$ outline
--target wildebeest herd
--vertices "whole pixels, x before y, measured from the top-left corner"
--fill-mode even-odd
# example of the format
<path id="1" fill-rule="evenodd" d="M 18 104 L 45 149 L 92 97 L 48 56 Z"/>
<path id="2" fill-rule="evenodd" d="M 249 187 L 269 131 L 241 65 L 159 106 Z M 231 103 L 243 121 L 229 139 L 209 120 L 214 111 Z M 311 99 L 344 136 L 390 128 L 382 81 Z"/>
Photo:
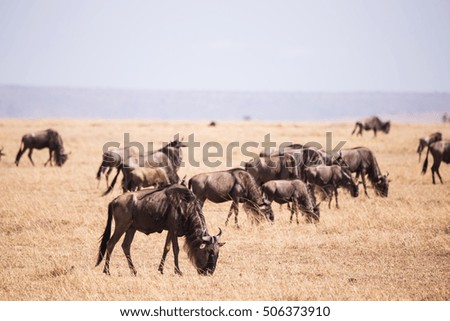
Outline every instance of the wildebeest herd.
<path id="1" fill-rule="evenodd" d="M 239 227 L 238 222 L 239 204 L 242 203 L 252 222 L 275 221 L 272 203 L 287 204 L 291 214 L 290 221 L 295 217 L 299 224 L 298 211 L 304 216 L 307 223 L 318 223 L 320 219 L 320 204 L 316 198 L 327 199 L 329 209 L 334 195 L 338 209 L 338 188 L 348 191 L 352 197 L 358 197 L 360 182 L 364 189 L 364 194 L 368 197 L 366 178 L 371 183 L 376 196 L 387 197 L 389 190 L 388 173 L 383 174 L 372 151 L 365 147 L 358 147 L 332 152 L 301 144 L 292 144 L 268 153 L 264 151 L 258 156 L 246 162 L 244 167 L 198 174 L 190 178 L 186 185 L 186 177 L 180 179 L 178 171 L 182 163 L 182 148 L 187 146 L 178 138 L 160 149 L 143 154 L 129 147 L 111 149 L 103 153 L 97 176 L 98 181 L 104 173 L 107 186 L 106 195 L 113 190 L 119 174 L 123 173 L 122 186 L 123 194 L 109 202 L 106 227 L 101 238 L 96 266 L 105 259 L 104 273 L 109 274 L 110 256 L 117 242 L 125 234 L 122 247 L 133 276 L 137 273 L 130 256 L 130 248 L 136 231 L 149 234 L 166 230 L 167 236 L 158 270 L 163 273 L 164 263 L 171 246 L 174 253 L 175 273 L 181 274 L 178 262 L 178 237 L 185 237 L 185 248 L 189 258 L 200 275 L 210 275 L 214 273 L 219 255 L 219 249 L 225 244 L 220 241 L 222 230 L 215 236 L 208 232 L 203 206 L 206 200 L 216 203 L 232 201 L 225 223 L 226 226 L 234 212 L 235 227 Z M 33 166 L 32 153 L 33 149 L 49 148 L 49 158 L 45 164 L 61 166 L 66 162 L 70 153 L 66 153 L 61 136 L 53 128 L 34 133 L 24 134 L 15 161 L 16 166 L 28 148 L 28 156 Z M 427 149 L 422 174 L 427 171 L 429 153 L 433 156 L 432 182 L 435 183 L 435 172 L 443 184 L 439 169 L 441 162 L 450 163 L 450 140 L 443 141 L 441 133 L 437 132 L 420 139 L 417 151 L 420 163 L 422 150 Z M 362 134 L 362 130 L 382 131 L 389 134 L 390 122 L 382 122 L 377 116 L 357 123 L 352 133 Z M 115 167 L 117 171 L 110 185 L 108 176 Z M 115 230 L 111 236 L 113 220 Z M 0 157 L 5 155 L 1 148 Z"/>

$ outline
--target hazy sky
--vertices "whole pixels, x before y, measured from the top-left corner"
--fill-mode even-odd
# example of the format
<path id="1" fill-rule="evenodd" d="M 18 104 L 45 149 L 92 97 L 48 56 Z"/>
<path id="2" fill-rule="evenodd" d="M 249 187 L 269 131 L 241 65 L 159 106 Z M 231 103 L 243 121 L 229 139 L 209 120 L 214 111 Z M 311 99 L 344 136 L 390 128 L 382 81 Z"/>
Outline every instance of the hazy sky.
<path id="1" fill-rule="evenodd" d="M 162 0 L 82 1 L 44 0 L 38 1 L 0 0 L 0 84 L 170 90 L 307 91 L 450 91 L 450 0 L 404 0 L 290 1 L 238 0 L 172 1 Z"/>

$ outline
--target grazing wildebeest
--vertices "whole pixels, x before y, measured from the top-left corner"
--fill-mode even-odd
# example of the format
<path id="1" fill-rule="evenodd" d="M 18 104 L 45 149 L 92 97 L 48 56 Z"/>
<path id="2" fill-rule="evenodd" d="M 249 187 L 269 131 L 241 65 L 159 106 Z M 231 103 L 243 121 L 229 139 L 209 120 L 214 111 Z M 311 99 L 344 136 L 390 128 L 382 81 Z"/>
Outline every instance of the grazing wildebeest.
<path id="1" fill-rule="evenodd" d="M 16 157 L 15 163 L 18 167 L 21 156 L 28 148 L 29 150 L 28 156 L 33 166 L 35 165 L 32 159 L 32 153 L 34 148 L 38 149 L 49 148 L 49 158 L 44 165 L 45 167 L 49 162 L 52 167 L 52 156 L 54 155 L 57 166 L 62 166 L 66 161 L 68 157 L 68 153 L 65 153 L 62 139 L 58 132 L 52 129 L 48 129 L 38 132 L 25 134 L 22 138 L 21 145 Z"/>
<path id="2" fill-rule="evenodd" d="M 442 139 L 442 133 L 438 132 L 436 132 L 424 137 L 419 139 L 419 144 L 417 150 L 418 155 L 419 153 L 419 163 L 421 159 L 421 154 L 424 148 L 435 142 L 443 140 Z"/>
<path id="3" fill-rule="evenodd" d="M 164 169 L 160 168 L 146 167 L 123 167 L 124 179 L 124 186 L 127 191 L 132 191 L 141 190 L 141 188 L 149 187 L 153 186 L 157 188 L 166 186 L 171 184 L 166 173 Z"/>
<path id="4" fill-rule="evenodd" d="M 389 188 L 388 173 L 384 176 L 381 172 L 374 154 L 371 150 L 365 147 L 356 147 L 354 148 L 341 150 L 342 157 L 347 165 L 348 170 L 352 173 L 356 173 L 356 181 L 361 176 L 365 194 L 368 197 L 365 178 L 366 174 L 369 180 L 374 188 L 376 195 L 383 197 L 387 197 Z"/>
<path id="5" fill-rule="evenodd" d="M 300 211 L 305 214 L 308 222 L 314 221 L 318 222 L 320 216 L 319 205 L 314 204 L 313 199 L 310 194 L 311 192 L 305 183 L 297 178 L 293 180 L 272 180 L 267 182 L 262 185 L 261 189 L 263 193 L 263 197 L 271 202 L 275 201 L 277 203 L 281 205 L 287 203 L 287 204 L 291 203 L 290 209 L 291 213 L 290 220 L 292 224 L 293 215 L 295 214 L 297 223 L 299 223 L 298 216 L 298 207 L 300 207 Z"/>
<path id="6" fill-rule="evenodd" d="M 281 155 L 283 156 L 275 155 L 269 155 L 271 156 L 255 158 L 245 164 L 245 170 L 252 175 L 258 185 L 261 185 L 269 180 L 282 179 L 294 178 L 298 178 L 297 166 L 296 165 L 295 160 L 292 155 Z"/>
<path id="7" fill-rule="evenodd" d="M 357 136 L 362 134 L 363 129 L 366 130 L 372 130 L 374 131 L 374 135 L 376 138 L 377 132 L 377 131 L 381 131 L 387 134 L 389 133 L 390 129 L 390 121 L 385 122 L 381 121 L 378 117 L 374 116 L 369 118 L 359 121 L 356 122 L 354 130 L 352 131 L 352 135 L 356 132 Z M 359 128 L 358 132 L 355 131 Z"/>
<path id="8" fill-rule="evenodd" d="M 234 210 L 235 216 L 235 222 L 238 226 L 239 203 L 244 203 L 244 208 L 252 214 L 252 219 L 259 221 L 262 217 L 272 221 L 274 220 L 272 209 L 269 202 L 264 200 L 260 191 L 253 177 L 243 169 L 236 168 L 229 170 L 198 174 L 192 177 L 189 181 L 189 187 L 197 197 L 202 207 L 206 199 L 216 203 L 220 203 L 232 200 L 232 202 L 225 224 L 227 225 L 230 217 Z"/>
<path id="9" fill-rule="evenodd" d="M 0 161 L 2 156 L 6 156 L 5 152 L 4 154 L 3 152 L 4 148 L 2 145 L 2 148 L 0 150 Z"/>
<path id="10" fill-rule="evenodd" d="M 190 259 L 199 274 L 206 275 L 214 273 L 219 255 L 219 248 L 225 243 L 220 243 L 221 229 L 217 236 L 210 236 L 206 227 L 204 215 L 194 195 L 183 185 L 175 184 L 165 188 L 153 190 L 144 190 L 137 192 L 122 194 L 109 203 L 107 224 L 101 240 L 96 267 L 100 264 L 106 252 L 104 273 L 110 274 L 109 265 L 111 254 L 116 244 L 125 232 L 125 236 L 122 245 L 130 269 L 133 275 L 137 273 L 131 259 L 130 248 L 136 231 L 142 232 L 147 235 L 156 232 L 160 233 L 164 230 L 168 231 L 160 264 L 158 269 L 162 274 L 166 257 L 172 243 L 174 255 L 175 273 L 182 275 L 178 262 L 179 247 L 178 242 L 178 237 L 185 237 L 185 248 Z M 110 238 L 113 217 L 115 224 L 115 229 L 113 234 Z"/>
<path id="11" fill-rule="evenodd" d="M 305 168 L 306 180 L 313 186 L 312 188 L 313 192 L 316 185 L 324 192 L 329 199 L 329 208 L 331 208 L 332 195 L 335 194 L 336 208 L 339 208 L 338 201 L 338 188 L 342 187 L 348 190 L 353 198 L 359 196 L 358 185 L 353 180 L 350 171 L 341 167 L 338 165 L 333 165 L 329 166 L 325 165 L 319 165 Z"/>
<path id="12" fill-rule="evenodd" d="M 168 177 L 171 184 L 179 183 L 180 179 L 177 173 L 182 161 L 182 147 L 188 147 L 183 143 L 177 139 L 158 150 L 149 152 L 145 157 L 141 155 L 130 156 L 128 159 L 124 160 L 120 166 L 119 164 L 119 169 L 107 190 L 103 194 L 103 196 L 107 195 L 113 189 L 119 174 L 123 169 L 125 167 L 155 167 L 164 169 Z M 123 191 L 126 193 L 127 189 L 125 185 L 125 181 L 122 182 Z"/>
<path id="13" fill-rule="evenodd" d="M 449 164 L 450 162 L 450 140 L 445 141 L 440 141 L 433 143 L 429 145 L 427 151 L 426 158 L 423 165 L 422 174 L 425 174 L 428 166 L 428 155 L 430 151 L 433 156 L 434 161 L 431 168 L 432 174 L 432 181 L 435 185 L 435 178 L 434 174 L 436 173 L 442 184 L 443 181 L 439 172 L 439 168 L 442 161 L 443 162 Z"/>
<path id="14" fill-rule="evenodd" d="M 305 169 L 311 166 L 324 165 L 346 165 L 341 156 L 340 151 L 335 153 L 327 152 L 322 149 L 312 146 L 304 146 L 301 148 L 292 148 L 284 150 L 284 156 L 291 156 L 295 161 L 297 169 L 298 177 L 304 181 L 306 180 L 305 173 Z"/>

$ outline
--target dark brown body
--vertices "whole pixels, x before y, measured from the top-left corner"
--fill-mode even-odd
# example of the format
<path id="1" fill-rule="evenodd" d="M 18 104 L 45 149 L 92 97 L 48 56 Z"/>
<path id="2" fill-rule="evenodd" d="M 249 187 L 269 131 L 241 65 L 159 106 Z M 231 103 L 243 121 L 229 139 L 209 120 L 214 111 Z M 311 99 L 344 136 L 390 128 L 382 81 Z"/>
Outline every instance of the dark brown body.
<path id="1" fill-rule="evenodd" d="M 298 216 L 298 207 L 302 213 L 305 214 L 308 222 L 319 221 L 320 215 L 319 207 L 314 202 L 314 198 L 310 195 L 310 191 L 304 182 L 298 179 L 293 180 L 274 180 L 264 183 L 261 188 L 263 193 L 263 197 L 271 202 L 275 201 L 277 203 L 281 205 L 287 203 L 291 210 L 290 222 L 292 222 L 293 216 L 295 213 L 297 224 L 299 223 Z"/>
<path id="2" fill-rule="evenodd" d="M 313 186 L 317 186 L 328 196 L 329 200 L 329 208 L 331 207 L 332 195 L 335 194 L 336 208 L 339 208 L 338 201 L 338 188 L 341 187 L 349 191 L 352 197 L 357 197 L 359 194 L 358 185 L 356 185 L 352 178 L 351 173 L 347 170 L 337 165 L 328 166 L 326 165 L 321 165 L 317 166 L 313 166 L 306 168 L 305 173 L 307 182 Z"/>
<path id="3" fill-rule="evenodd" d="M 25 134 L 22 138 L 21 142 L 21 146 L 18 152 L 16 158 L 15 163 L 18 167 L 21 156 L 22 156 L 28 148 L 29 150 L 28 156 L 33 166 L 35 165 L 32 159 L 32 153 L 35 148 L 39 150 L 45 148 L 49 148 L 49 158 L 44 165 L 45 167 L 49 162 L 52 167 L 52 159 L 53 155 L 57 166 L 62 166 L 68 158 L 68 154 L 65 153 L 62 139 L 58 132 L 52 129 L 49 129 L 37 132 Z"/>
<path id="4" fill-rule="evenodd" d="M 225 171 L 220 171 L 208 173 L 204 173 L 196 175 L 189 180 L 189 187 L 197 197 L 202 207 L 206 199 L 216 203 L 220 203 L 228 201 L 232 202 L 225 224 L 227 224 L 234 210 L 235 216 L 235 222 L 238 226 L 239 203 L 244 203 L 245 208 L 251 211 L 257 221 L 263 218 L 273 221 L 273 213 L 269 202 L 265 202 L 259 189 L 255 181 L 251 175 L 243 169 L 236 168 Z"/>
<path id="5" fill-rule="evenodd" d="M 96 266 L 100 264 L 105 255 L 104 273 L 109 274 L 109 265 L 110 257 L 115 245 L 125 232 L 125 236 L 122 246 L 130 269 L 133 275 L 137 273 L 131 258 L 130 249 L 136 230 L 147 235 L 153 233 L 160 233 L 164 230 L 168 231 L 159 270 L 163 274 L 164 263 L 171 244 L 174 252 L 175 273 L 181 274 L 178 262 L 179 247 L 177 238 L 185 236 L 188 255 L 199 274 L 205 275 L 214 273 L 219 253 L 219 247 L 223 245 L 219 240 L 221 232 L 216 236 L 210 236 L 207 230 L 204 216 L 194 196 L 185 186 L 176 184 L 163 189 L 153 190 L 145 190 L 138 192 L 121 194 L 108 205 L 108 220 L 101 241 Z M 114 234 L 110 238 L 112 221 L 114 219 L 115 225 Z"/>
<path id="6" fill-rule="evenodd" d="M 431 144 L 435 142 L 443 140 L 442 139 L 442 133 L 438 132 L 436 132 L 424 137 L 419 139 L 419 144 L 417 150 L 418 155 L 419 153 L 419 163 L 421 159 L 421 154 L 423 150 Z"/>
<path id="7" fill-rule="evenodd" d="M 376 195 L 384 197 L 388 197 L 389 182 L 387 178 L 388 174 L 384 175 L 382 174 L 375 156 L 371 150 L 365 147 L 356 147 L 349 149 L 342 149 L 341 153 L 349 171 L 356 174 L 356 181 L 361 176 L 365 194 L 368 196 L 365 178 L 367 176 L 375 190 Z"/>
<path id="8" fill-rule="evenodd" d="M 428 166 L 428 156 L 430 152 L 433 156 L 433 164 L 431 168 L 432 174 L 432 181 L 435 185 L 435 173 L 436 173 L 442 184 L 443 182 L 442 178 L 439 172 L 439 168 L 442 161 L 443 162 L 449 164 L 450 162 L 450 141 L 448 140 L 446 141 L 440 141 L 433 143 L 429 145 L 427 151 L 426 158 L 423 165 L 422 173 L 425 174 Z"/>
<path id="9" fill-rule="evenodd" d="M 385 122 L 381 121 L 378 117 L 374 116 L 369 118 L 359 121 L 355 123 L 355 126 L 352 132 L 352 136 L 356 131 L 356 136 L 361 135 L 362 137 L 362 131 L 364 130 L 368 131 L 369 130 L 373 130 L 375 138 L 377 136 L 377 132 L 380 131 L 385 133 L 388 134 L 390 130 L 390 121 Z"/>

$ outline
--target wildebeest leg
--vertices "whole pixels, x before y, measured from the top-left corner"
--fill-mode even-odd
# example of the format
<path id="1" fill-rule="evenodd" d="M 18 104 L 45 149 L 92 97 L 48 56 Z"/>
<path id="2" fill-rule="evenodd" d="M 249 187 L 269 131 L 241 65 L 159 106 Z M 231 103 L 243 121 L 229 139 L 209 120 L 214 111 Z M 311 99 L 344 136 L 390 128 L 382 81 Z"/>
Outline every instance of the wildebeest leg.
<path id="1" fill-rule="evenodd" d="M 50 166 L 52 166 L 52 150 L 49 149 L 49 158 L 44 165 L 44 167 L 47 166 L 47 165 L 50 161 Z"/>
<path id="2" fill-rule="evenodd" d="M 165 261 L 167 254 L 170 250 L 171 241 L 172 239 L 170 233 L 171 232 L 168 232 L 166 238 L 165 244 L 164 246 L 163 253 L 160 264 L 158 270 L 162 275 L 163 273 L 163 272 Z"/>
<path id="3" fill-rule="evenodd" d="M 106 184 L 108 188 L 109 186 L 109 176 L 111 173 L 113 169 L 113 167 L 109 167 L 107 172 L 105 174 Z M 120 171 L 119 168 L 118 171 Z"/>
<path id="4" fill-rule="evenodd" d="M 237 203 L 233 200 L 231 205 L 230 208 L 227 218 L 225 222 L 225 225 L 227 225 L 229 220 L 234 210 L 235 214 L 235 224 L 238 225 L 238 217 L 237 219 L 238 213 L 238 207 Z"/>
<path id="5" fill-rule="evenodd" d="M 33 148 L 30 148 L 28 155 L 29 158 L 33 166 L 35 166 L 34 161 L 33 163 L 32 156 Z"/>
<path id="6" fill-rule="evenodd" d="M 174 258 L 174 265 L 175 265 L 174 269 L 175 273 L 181 276 L 182 274 L 182 273 L 179 267 L 178 257 L 179 253 L 179 246 L 178 242 L 177 233 L 173 232 L 172 235 L 172 243 Z"/>
<path id="7" fill-rule="evenodd" d="M 132 227 L 130 227 L 127 231 L 125 235 L 125 237 L 122 244 L 122 248 L 127 259 L 128 265 L 133 275 L 136 276 L 137 272 L 132 262 L 130 251 L 131 245 L 132 242 L 136 231 L 137 230 Z"/>
<path id="8" fill-rule="evenodd" d="M 296 219 L 297 224 L 299 224 L 298 213 L 298 208 L 299 206 L 297 201 L 294 197 L 292 200 L 291 212 L 290 223 L 292 223 L 293 214 L 295 213 Z"/>
<path id="9" fill-rule="evenodd" d="M 289 210 L 291 214 L 290 217 L 290 223 L 292 223 L 293 218 L 294 214 L 295 200 L 294 201 L 293 199 L 292 204 L 291 206 L 289 202 L 287 202 L 288 211 Z"/>
<path id="10" fill-rule="evenodd" d="M 129 225 L 125 226 L 121 226 L 116 222 L 117 226 L 116 224 L 115 230 L 112 236 L 108 241 L 107 244 L 105 260 L 105 264 L 104 268 L 103 273 L 110 275 L 109 264 L 111 255 L 114 248 L 116 244 L 120 239 L 123 234 L 124 234 L 126 230 L 128 230 Z"/>
<path id="11" fill-rule="evenodd" d="M 432 174 L 433 184 L 435 184 L 435 179 L 434 174 L 435 172 L 440 180 L 441 184 L 443 184 L 443 181 L 439 172 L 440 162 L 441 164 L 441 158 L 438 158 L 440 157 L 436 155 L 434 158 L 434 162 L 432 168 L 431 166 Z"/>
<path id="12" fill-rule="evenodd" d="M 336 204 L 336 208 L 339 209 L 338 200 L 338 190 L 336 186 L 334 188 L 335 198 Z"/>
<path id="13" fill-rule="evenodd" d="M 367 194 L 367 190 L 365 178 L 365 172 L 362 172 L 361 175 L 362 182 L 363 184 L 364 192 L 367 197 L 369 197 L 368 192 Z"/>
<path id="14" fill-rule="evenodd" d="M 373 129 L 374 133 L 374 137 L 378 136 L 377 135 L 377 129 L 375 128 Z"/>
<path id="15" fill-rule="evenodd" d="M 326 191 L 326 195 L 327 195 L 329 201 L 328 206 L 330 210 L 331 208 L 331 204 L 333 195 L 333 191 L 331 189 L 331 191 L 327 189 Z"/>

